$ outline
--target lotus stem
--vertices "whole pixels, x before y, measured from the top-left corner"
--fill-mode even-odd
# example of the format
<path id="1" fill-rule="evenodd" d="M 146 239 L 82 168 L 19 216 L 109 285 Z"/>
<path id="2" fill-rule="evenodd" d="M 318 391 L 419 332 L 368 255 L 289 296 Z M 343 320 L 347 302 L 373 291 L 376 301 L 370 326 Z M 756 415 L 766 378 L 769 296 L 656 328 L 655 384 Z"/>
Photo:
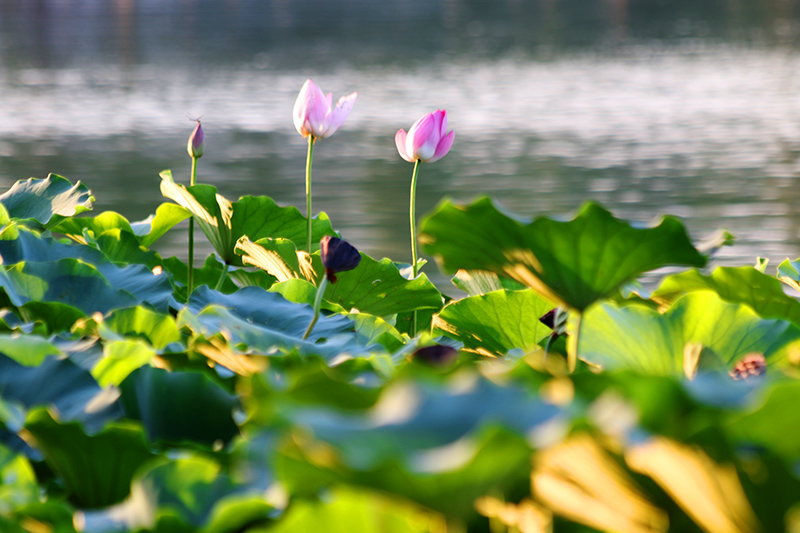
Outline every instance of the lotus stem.
<path id="1" fill-rule="evenodd" d="M 581 324 L 582 316 L 582 312 L 576 312 L 575 314 L 574 327 L 567 339 L 567 354 L 568 372 L 572 373 L 576 370 L 578 357 L 578 347 Z"/>
<path id="2" fill-rule="evenodd" d="M 228 271 L 229 267 L 230 266 L 226 263 L 225 263 L 220 277 L 215 287 L 215 291 L 220 291 L 222 287 Z"/>
<path id="3" fill-rule="evenodd" d="M 307 226 L 307 245 L 306 249 L 307 253 L 311 254 L 312 232 L 312 206 L 311 183 L 312 162 L 313 156 L 313 147 L 315 139 L 313 135 L 308 135 L 308 147 L 306 169 L 306 182 Z"/>
<path id="4" fill-rule="evenodd" d="M 410 222 L 411 240 L 412 262 L 412 278 L 416 278 L 418 274 L 417 265 L 416 231 L 415 224 L 415 201 L 417 181 L 421 159 L 416 159 L 412 176 L 410 198 Z M 412 313 L 411 336 L 412 338 L 416 336 L 417 324 L 417 312 L 415 309 Z"/>
<path id="5" fill-rule="evenodd" d="M 322 278 L 318 287 L 314 303 L 314 315 L 309 325 L 302 338 L 304 341 L 308 338 L 318 320 L 320 313 L 321 302 L 328 283 L 328 278 L 326 273 Z"/>
<path id="6" fill-rule="evenodd" d="M 194 217 L 190 217 L 189 222 L 188 263 L 187 286 L 187 303 L 193 290 L 194 280 L 193 268 L 194 230 Z M 192 186 L 196 185 L 197 157 L 192 157 L 192 164 L 190 184 Z"/>

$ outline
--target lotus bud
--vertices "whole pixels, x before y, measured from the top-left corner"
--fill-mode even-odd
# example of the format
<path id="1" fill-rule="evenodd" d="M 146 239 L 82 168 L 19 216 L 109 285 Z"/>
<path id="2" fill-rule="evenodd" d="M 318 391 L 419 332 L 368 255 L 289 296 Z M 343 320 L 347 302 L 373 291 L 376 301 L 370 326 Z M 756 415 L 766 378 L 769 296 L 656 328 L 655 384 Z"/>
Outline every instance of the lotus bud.
<path id="1" fill-rule="evenodd" d="M 458 350 L 446 345 L 431 345 L 416 350 L 413 354 L 413 360 L 420 361 L 433 365 L 447 365 L 456 359 L 458 354 Z"/>
<path id="2" fill-rule="evenodd" d="M 199 158 L 203 155 L 204 147 L 204 133 L 201 125 L 200 120 L 196 120 L 196 126 L 188 141 L 187 150 L 190 156 L 195 159 Z"/>
<path id="3" fill-rule="evenodd" d="M 360 262 L 361 256 L 357 249 L 344 240 L 335 237 L 325 236 L 320 243 L 320 253 L 323 266 L 327 277 L 332 284 L 336 282 L 336 273 L 343 272 L 355 269 Z"/>
<path id="4" fill-rule="evenodd" d="M 311 136 L 315 138 L 331 136 L 343 124 L 353 107 L 357 96 L 356 91 L 339 99 L 336 106 L 332 109 L 332 93 L 324 94 L 309 78 L 304 84 L 299 93 L 293 109 L 294 124 L 298 132 L 304 137 Z"/>
<path id="5" fill-rule="evenodd" d="M 407 134 L 402 128 L 397 132 L 395 138 L 397 150 L 403 159 L 410 162 L 420 161 L 425 162 L 434 162 L 445 156 L 453 145 L 454 137 L 454 131 L 446 132 L 447 126 L 447 115 L 445 110 L 438 110 L 422 117 L 413 124 Z"/>

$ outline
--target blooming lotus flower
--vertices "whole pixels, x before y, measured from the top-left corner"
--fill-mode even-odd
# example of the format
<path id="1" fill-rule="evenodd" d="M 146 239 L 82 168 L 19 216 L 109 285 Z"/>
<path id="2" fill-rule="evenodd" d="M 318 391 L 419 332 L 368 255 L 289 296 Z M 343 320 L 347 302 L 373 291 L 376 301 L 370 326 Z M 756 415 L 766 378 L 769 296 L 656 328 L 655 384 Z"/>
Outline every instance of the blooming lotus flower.
<path id="1" fill-rule="evenodd" d="M 312 136 L 315 138 L 332 136 L 344 122 L 353 107 L 357 96 L 356 91 L 340 99 L 332 110 L 332 93 L 325 95 L 309 78 L 302 87 L 295 103 L 293 112 L 294 124 L 298 132 L 304 137 Z"/>
<path id="2" fill-rule="evenodd" d="M 197 120 L 196 126 L 188 141 L 187 148 L 190 157 L 195 158 L 199 158 L 203 155 L 204 147 L 204 133 L 199 120 Z"/>
<path id="3" fill-rule="evenodd" d="M 335 283 L 337 279 L 335 274 L 341 272 L 352 270 L 356 268 L 360 262 L 361 256 L 357 249 L 344 240 L 335 237 L 325 236 L 320 243 L 320 252 L 321 260 L 326 272 L 326 274 L 331 283 Z"/>
<path id="4" fill-rule="evenodd" d="M 396 134 L 395 141 L 399 154 L 405 160 L 411 162 L 419 161 L 426 162 L 433 162 L 439 160 L 447 154 L 452 146 L 454 139 L 454 130 L 446 133 L 447 123 L 446 110 L 438 110 L 422 117 L 414 123 L 407 133 L 401 128 Z"/>

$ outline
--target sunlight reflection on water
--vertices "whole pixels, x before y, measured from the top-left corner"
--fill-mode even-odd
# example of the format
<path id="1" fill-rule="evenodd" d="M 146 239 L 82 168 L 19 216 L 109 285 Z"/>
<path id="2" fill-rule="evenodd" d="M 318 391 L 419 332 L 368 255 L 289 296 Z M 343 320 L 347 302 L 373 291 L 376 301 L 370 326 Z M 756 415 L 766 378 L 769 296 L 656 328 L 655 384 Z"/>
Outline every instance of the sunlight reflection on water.
<path id="1" fill-rule="evenodd" d="M 466 202 L 482 192 L 494 196 L 508 208 L 526 216 L 548 213 L 567 215 L 587 199 L 600 200 L 621 216 L 647 221 L 667 211 L 684 217 L 696 239 L 725 226 L 738 237 L 738 246 L 722 251 L 720 263 L 750 264 L 757 254 L 779 260 L 800 255 L 795 177 L 800 169 L 800 55 L 787 49 L 707 45 L 678 48 L 629 47 L 614 55 L 574 54 L 543 62 L 514 56 L 492 61 L 459 59 L 404 68 L 396 66 L 340 67 L 315 77 L 317 83 L 336 97 L 357 89 L 356 107 L 338 134 L 322 141 L 315 153 L 314 208 L 328 212 L 338 230 L 371 255 L 407 259 L 407 191 L 411 167 L 399 159 L 393 144 L 393 132 L 436 108 L 446 108 L 457 138 L 450 156 L 422 169 L 418 213 L 422 215 L 446 195 Z M 10 70 L 0 81 L 0 177 L 4 186 L 31 175 L 42 177 L 50 170 L 85 182 L 95 191 L 99 209 L 115 209 L 132 218 L 145 217 L 160 201 L 157 172 L 171 166 L 179 181 L 188 168 L 183 145 L 192 128 L 185 116 L 202 116 L 207 135 L 206 156 L 201 160 L 199 180 L 216 185 L 230 199 L 243 194 L 268 194 L 282 204 L 303 205 L 304 142 L 294 131 L 290 113 L 299 87 L 310 72 L 241 65 L 201 69 L 152 65 L 121 67 Z M 183 253 L 178 233 L 161 246 L 165 253 Z"/>

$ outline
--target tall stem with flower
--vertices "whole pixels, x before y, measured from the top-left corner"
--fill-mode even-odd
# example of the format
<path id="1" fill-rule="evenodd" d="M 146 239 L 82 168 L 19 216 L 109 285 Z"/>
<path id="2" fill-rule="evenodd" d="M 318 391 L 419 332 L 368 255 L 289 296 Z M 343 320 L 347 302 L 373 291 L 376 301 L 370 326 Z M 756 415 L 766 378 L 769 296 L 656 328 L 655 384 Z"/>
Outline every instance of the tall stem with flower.
<path id="1" fill-rule="evenodd" d="M 314 84 L 312 80 L 308 79 L 301 89 L 294 106 L 293 114 L 294 124 L 298 132 L 304 137 L 308 139 L 308 149 L 306 167 L 306 196 L 307 218 L 307 234 L 306 251 L 311 254 L 312 232 L 311 170 L 314 144 L 318 138 L 331 136 L 342 125 L 352 109 L 357 96 L 356 92 L 340 98 L 335 107 L 332 107 L 332 93 L 325 94 Z"/>
<path id="2" fill-rule="evenodd" d="M 445 110 L 438 110 L 422 117 L 413 124 L 407 133 L 402 128 L 397 132 L 395 138 L 397 149 L 400 155 L 404 160 L 415 163 L 412 177 L 410 201 L 410 216 L 412 263 L 412 272 L 414 278 L 418 275 L 418 261 L 416 247 L 415 207 L 416 188 L 420 162 L 433 162 L 445 156 L 451 148 L 454 140 L 454 130 L 447 132 L 447 115 Z M 415 310 L 412 315 L 411 336 L 416 336 L 417 322 L 417 314 Z"/>
<path id="3" fill-rule="evenodd" d="M 204 152 L 204 133 L 199 119 L 196 119 L 196 126 L 189 139 L 187 145 L 187 150 L 192 160 L 190 184 L 192 186 L 196 185 L 197 162 Z M 188 261 L 187 262 L 188 269 L 187 280 L 187 300 L 189 299 L 193 290 L 194 272 L 193 250 L 194 238 L 194 218 L 191 217 L 189 223 Z"/>

